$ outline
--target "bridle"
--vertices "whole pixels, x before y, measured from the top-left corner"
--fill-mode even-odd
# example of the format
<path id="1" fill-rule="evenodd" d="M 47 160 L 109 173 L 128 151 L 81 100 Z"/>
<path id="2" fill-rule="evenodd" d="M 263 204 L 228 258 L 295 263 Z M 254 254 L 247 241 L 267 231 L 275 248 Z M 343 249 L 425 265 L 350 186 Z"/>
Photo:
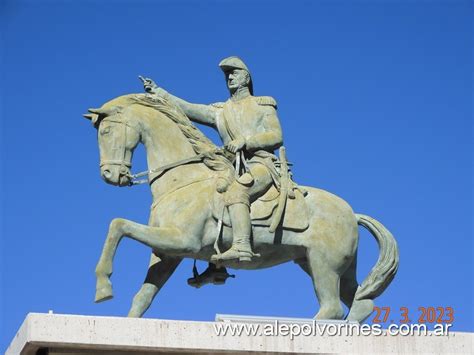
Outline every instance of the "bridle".
<path id="1" fill-rule="evenodd" d="M 118 119 L 103 118 L 108 122 L 117 123 L 123 127 L 123 148 L 122 159 L 101 160 L 100 165 L 101 169 L 105 165 L 120 166 L 120 177 L 125 176 L 130 178 L 129 186 L 132 186 L 147 183 L 151 186 L 156 180 L 167 172 L 179 166 L 195 163 L 202 162 L 203 160 L 210 152 L 202 153 L 192 157 L 180 160 L 176 162 L 165 165 L 161 167 L 140 172 L 136 174 L 130 174 L 129 170 L 131 167 L 131 162 L 127 161 L 126 156 L 127 151 L 126 147 L 127 143 L 127 127 L 135 130 L 140 136 L 140 132 L 128 122 L 120 119 L 121 114 L 116 112 L 115 116 L 119 116 Z M 139 179 L 145 175 L 157 174 L 150 180 L 149 178 Z"/>
<path id="2" fill-rule="evenodd" d="M 139 134 L 140 134 L 138 130 L 126 121 L 120 119 L 121 115 L 120 113 L 117 113 L 113 116 L 119 116 L 119 119 L 113 119 L 105 118 L 102 121 L 110 122 L 119 124 L 123 129 L 123 151 L 121 155 L 121 159 L 100 160 L 100 169 L 105 165 L 120 166 L 120 177 L 125 176 L 132 178 L 128 170 L 131 168 L 131 162 L 126 159 L 127 149 L 126 150 L 127 144 L 127 139 L 128 137 L 127 132 L 127 128 L 130 128 L 134 130 Z"/>

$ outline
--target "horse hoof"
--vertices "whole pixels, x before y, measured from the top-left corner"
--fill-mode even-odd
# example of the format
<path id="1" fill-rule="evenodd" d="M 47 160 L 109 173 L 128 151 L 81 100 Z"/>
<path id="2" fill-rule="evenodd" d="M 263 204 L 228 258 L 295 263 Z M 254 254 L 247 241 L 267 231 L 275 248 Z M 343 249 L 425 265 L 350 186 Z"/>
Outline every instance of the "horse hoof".
<path id="1" fill-rule="evenodd" d="M 103 282 L 98 282 L 98 284 L 96 290 L 95 303 L 98 303 L 109 300 L 113 298 L 113 293 L 112 286 L 110 280 L 104 280 L 106 281 L 100 280 Z"/>
<path id="2" fill-rule="evenodd" d="M 113 298 L 113 293 L 111 289 L 102 288 L 102 289 L 96 291 L 95 302 L 96 303 L 104 302 Z"/>

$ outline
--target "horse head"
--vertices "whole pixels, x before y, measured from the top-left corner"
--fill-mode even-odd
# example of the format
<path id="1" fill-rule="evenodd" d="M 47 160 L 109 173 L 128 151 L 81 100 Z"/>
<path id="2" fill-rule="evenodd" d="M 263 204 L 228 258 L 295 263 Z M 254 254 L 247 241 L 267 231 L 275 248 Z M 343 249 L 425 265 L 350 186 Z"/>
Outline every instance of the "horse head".
<path id="1" fill-rule="evenodd" d="M 105 182 L 117 186 L 129 186 L 132 179 L 130 169 L 131 169 L 133 152 L 137 145 L 140 139 L 140 134 L 139 125 L 131 119 L 128 115 L 123 112 L 127 109 L 122 106 L 105 104 L 101 109 L 89 108 L 89 113 L 84 115 L 85 118 L 89 119 L 97 130 L 100 155 L 100 169 L 101 175 Z"/>

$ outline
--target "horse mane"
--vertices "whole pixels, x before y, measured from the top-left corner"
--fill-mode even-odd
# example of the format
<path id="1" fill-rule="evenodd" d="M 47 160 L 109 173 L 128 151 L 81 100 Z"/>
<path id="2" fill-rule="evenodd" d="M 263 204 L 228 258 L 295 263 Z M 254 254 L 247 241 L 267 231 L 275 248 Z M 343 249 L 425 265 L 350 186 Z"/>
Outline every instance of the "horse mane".
<path id="1" fill-rule="evenodd" d="M 204 154 L 203 163 L 209 168 L 214 171 L 225 171 L 232 175 L 233 166 L 229 159 L 225 156 L 225 151 L 219 148 L 197 128 L 181 109 L 176 105 L 172 104 L 169 100 L 155 95 L 145 94 L 135 94 L 128 97 L 131 104 L 136 104 L 152 108 L 163 114 L 177 125 L 180 130 L 189 142 L 197 155 Z"/>

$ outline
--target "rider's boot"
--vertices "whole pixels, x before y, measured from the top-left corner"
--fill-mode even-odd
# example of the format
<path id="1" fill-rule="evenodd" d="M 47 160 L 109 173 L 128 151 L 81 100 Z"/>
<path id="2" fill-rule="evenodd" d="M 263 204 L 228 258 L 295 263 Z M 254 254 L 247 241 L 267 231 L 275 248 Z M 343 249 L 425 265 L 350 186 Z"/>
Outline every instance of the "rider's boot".
<path id="1" fill-rule="evenodd" d="M 237 259 L 242 262 L 245 261 L 251 261 L 252 257 L 261 255 L 253 253 L 250 243 L 251 224 L 249 206 L 243 203 L 239 203 L 228 206 L 232 226 L 233 234 L 233 242 L 231 248 L 222 254 L 217 254 L 212 256 L 211 261 L 227 261 Z"/>

